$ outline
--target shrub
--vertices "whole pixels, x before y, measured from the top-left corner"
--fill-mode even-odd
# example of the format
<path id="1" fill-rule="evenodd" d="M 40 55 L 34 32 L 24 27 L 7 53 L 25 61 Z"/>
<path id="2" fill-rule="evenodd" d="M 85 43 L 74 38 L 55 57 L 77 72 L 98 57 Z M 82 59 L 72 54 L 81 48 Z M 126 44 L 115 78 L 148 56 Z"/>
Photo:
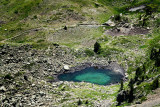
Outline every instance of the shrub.
<path id="1" fill-rule="evenodd" d="M 155 60 L 155 66 L 158 67 L 160 66 L 160 58 L 159 53 L 160 55 L 160 49 L 158 48 L 152 48 L 151 51 L 150 58 L 151 60 Z"/>
<path id="2" fill-rule="evenodd" d="M 121 80 L 120 92 L 121 91 L 123 90 L 123 85 L 124 87 L 123 82 L 123 80 Z"/>
<path id="3" fill-rule="evenodd" d="M 17 77 L 22 75 L 26 72 L 20 71 L 16 73 L 15 76 Z"/>
<path id="4" fill-rule="evenodd" d="M 33 61 L 32 63 L 24 65 L 23 68 L 24 69 L 26 69 L 31 70 L 32 68 L 35 64 Z"/>
<path id="5" fill-rule="evenodd" d="M 94 3 L 94 7 L 96 8 L 100 7 L 100 5 L 96 3 Z"/>
<path id="6" fill-rule="evenodd" d="M 90 49 L 86 49 L 85 52 L 87 56 L 94 56 L 94 52 L 91 50 Z"/>
<path id="7" fill-rule="evenodd" d="M 120 21 L 121 19 L 120 15 L 118 14 L 119 15 L 115 15 L 114 18 L 115 21 Z"/>
<path id="8" fill-rule="evenodd" d="M 141 75 L 142 75 L 143 71 L 139 66 L 136 70 L 135 79 L 135 83 Z"/>
<path id="9" fill-rule="evenodd" d="M 10 74 L 6 74 L 4 77 L 4 79 L 8 79 L 9 80 L 13 79 L 12 75 L 9 73 Z"/>
<path id="10" fill-rule="evenodd" d="M 119 49 L 118 49 L 114 47 L 112 47 L 106 46 L 103 50 L 101 49 L 100 51 L 101 53 L 104 57 L 107 56 L 115 54 L 120 54 L 120 53 L 124 51 Z"/>
<path id="11" fill-rule="evenodd" d="M 45 42 L 45 40 L 41 39 L 36 42 L 39 43 Z"/>
<path id="12" fill-rule="evenodd" d="M 34 15 L 33 18 L 36 19 L 37 19 L 37 15 Z"/>
<path id="13" fill-rule="evenodd" d="M 85 103 L 86 104 L 88 104 L 89 103 L 87 99 Z"/>
<path id="14" fill-rule="evenodd" d="M 133 96 L 134 88 L 134 82 L 132 78 L 129 83 L 129 87 L 130 89 L 129 93 L 128 98 L 129 103 L 133 101 L 134 99 L 134 94 Z"/>
<path id="15" fill-rule="evenodd" d="M 77 103 L 79 105 L 83 104 L 81 103 L 83 102 L 79 99 Z"/>
<path id="16" fill-rule="evenodd" d="M 157 89 L 159 86 L 159 77 L 155 78 L 156 79 L 152 82 L 151 89 L 153 90 Z"/>
<path id="17" fill-rule="evenodd" d="M 159 18 L 157 19 L 156 19 L 155 23 L 156 27 L 159 27 L 160 25 L 160 18 Z"/>
<path id="18" fill-rule="evenodd" d="M 127 92 L 123 90 L 118 93 L 120 94 L 118 94 L 116 99 L 118 103 L 117 106 L 121 105 L 122 102 L 126 101 L 127 97 Z"/>

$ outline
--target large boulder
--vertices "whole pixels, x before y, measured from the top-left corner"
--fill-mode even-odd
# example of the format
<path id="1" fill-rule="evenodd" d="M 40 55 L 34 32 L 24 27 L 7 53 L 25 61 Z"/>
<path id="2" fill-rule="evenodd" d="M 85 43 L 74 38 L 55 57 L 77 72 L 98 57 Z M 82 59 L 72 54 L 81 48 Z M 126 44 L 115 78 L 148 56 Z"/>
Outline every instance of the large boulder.
<path id="1" fill-rule="evenodd" d="M 68 65 L 64 65 L 64 70 L 69 70 L 70 69 Z"/>
<path id="2" fill-rule="evenodd" d="M 129 9 L 130 12 L 133 12 L 144 9 L 146 6 L 143 5 Z"/>
<path id="3" fill-rule="evenodd" d="M 7 89 L 3 86 L 1 86 L 0 89 L 1 92 L 5 92 Z"/>

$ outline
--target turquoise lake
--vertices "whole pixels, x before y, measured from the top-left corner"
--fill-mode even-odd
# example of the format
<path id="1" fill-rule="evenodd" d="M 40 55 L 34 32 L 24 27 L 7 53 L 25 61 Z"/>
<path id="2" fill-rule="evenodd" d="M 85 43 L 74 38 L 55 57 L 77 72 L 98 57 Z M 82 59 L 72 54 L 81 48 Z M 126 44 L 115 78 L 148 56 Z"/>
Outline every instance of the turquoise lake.
<path id="1" fill-rule="evenodd" d="M 90 67 L 85 69 L 84 69 L 80 71 L 77 71 L 73 73 L 66 73 L 58 75 L 58 79 L 62 81 L 69 81 L 80 82 L 84 81 L 82 82 L 87 82 L 100 85 L 107 85 L 116 83 L 120 82 L 123 77 L 121 74 L 117 73 L 114 72 L 108 69 L 97 69 L 94 67 Z"/>

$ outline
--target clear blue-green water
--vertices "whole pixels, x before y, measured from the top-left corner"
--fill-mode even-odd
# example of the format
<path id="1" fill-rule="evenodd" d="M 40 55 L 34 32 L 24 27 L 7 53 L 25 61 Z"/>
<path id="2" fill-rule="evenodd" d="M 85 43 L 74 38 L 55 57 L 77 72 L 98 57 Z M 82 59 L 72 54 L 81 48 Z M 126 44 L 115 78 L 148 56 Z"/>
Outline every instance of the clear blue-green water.
<path id="1" fill-rule="evenodd" d="M 84 69 L 80 71 L 77 71 L 73 73 L 66 73 L 58 75 L 58 79 L 62 81 L 69 81 L 80 82 L 84 81 L 82 82 L 87 82 L 96 84 L 101 85 L 107 85 L 116 83 L 120 82 L 123 77 L 121 74 L 113 72 L 113 71 L 106 69 L 97 69 L 94 67 L 91 67 Z"/>

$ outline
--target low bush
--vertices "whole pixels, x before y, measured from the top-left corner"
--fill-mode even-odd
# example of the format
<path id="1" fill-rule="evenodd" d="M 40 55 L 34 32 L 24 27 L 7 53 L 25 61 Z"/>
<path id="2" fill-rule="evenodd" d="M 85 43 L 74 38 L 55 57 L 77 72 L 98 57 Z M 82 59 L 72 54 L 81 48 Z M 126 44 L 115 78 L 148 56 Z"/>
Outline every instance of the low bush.
<path id="1" fill-rule="evenodd" d="M 93 50 L 89 49 L 86 49 L 85 52 L 87 56 L 94 56 L 94 54 Z"/>

